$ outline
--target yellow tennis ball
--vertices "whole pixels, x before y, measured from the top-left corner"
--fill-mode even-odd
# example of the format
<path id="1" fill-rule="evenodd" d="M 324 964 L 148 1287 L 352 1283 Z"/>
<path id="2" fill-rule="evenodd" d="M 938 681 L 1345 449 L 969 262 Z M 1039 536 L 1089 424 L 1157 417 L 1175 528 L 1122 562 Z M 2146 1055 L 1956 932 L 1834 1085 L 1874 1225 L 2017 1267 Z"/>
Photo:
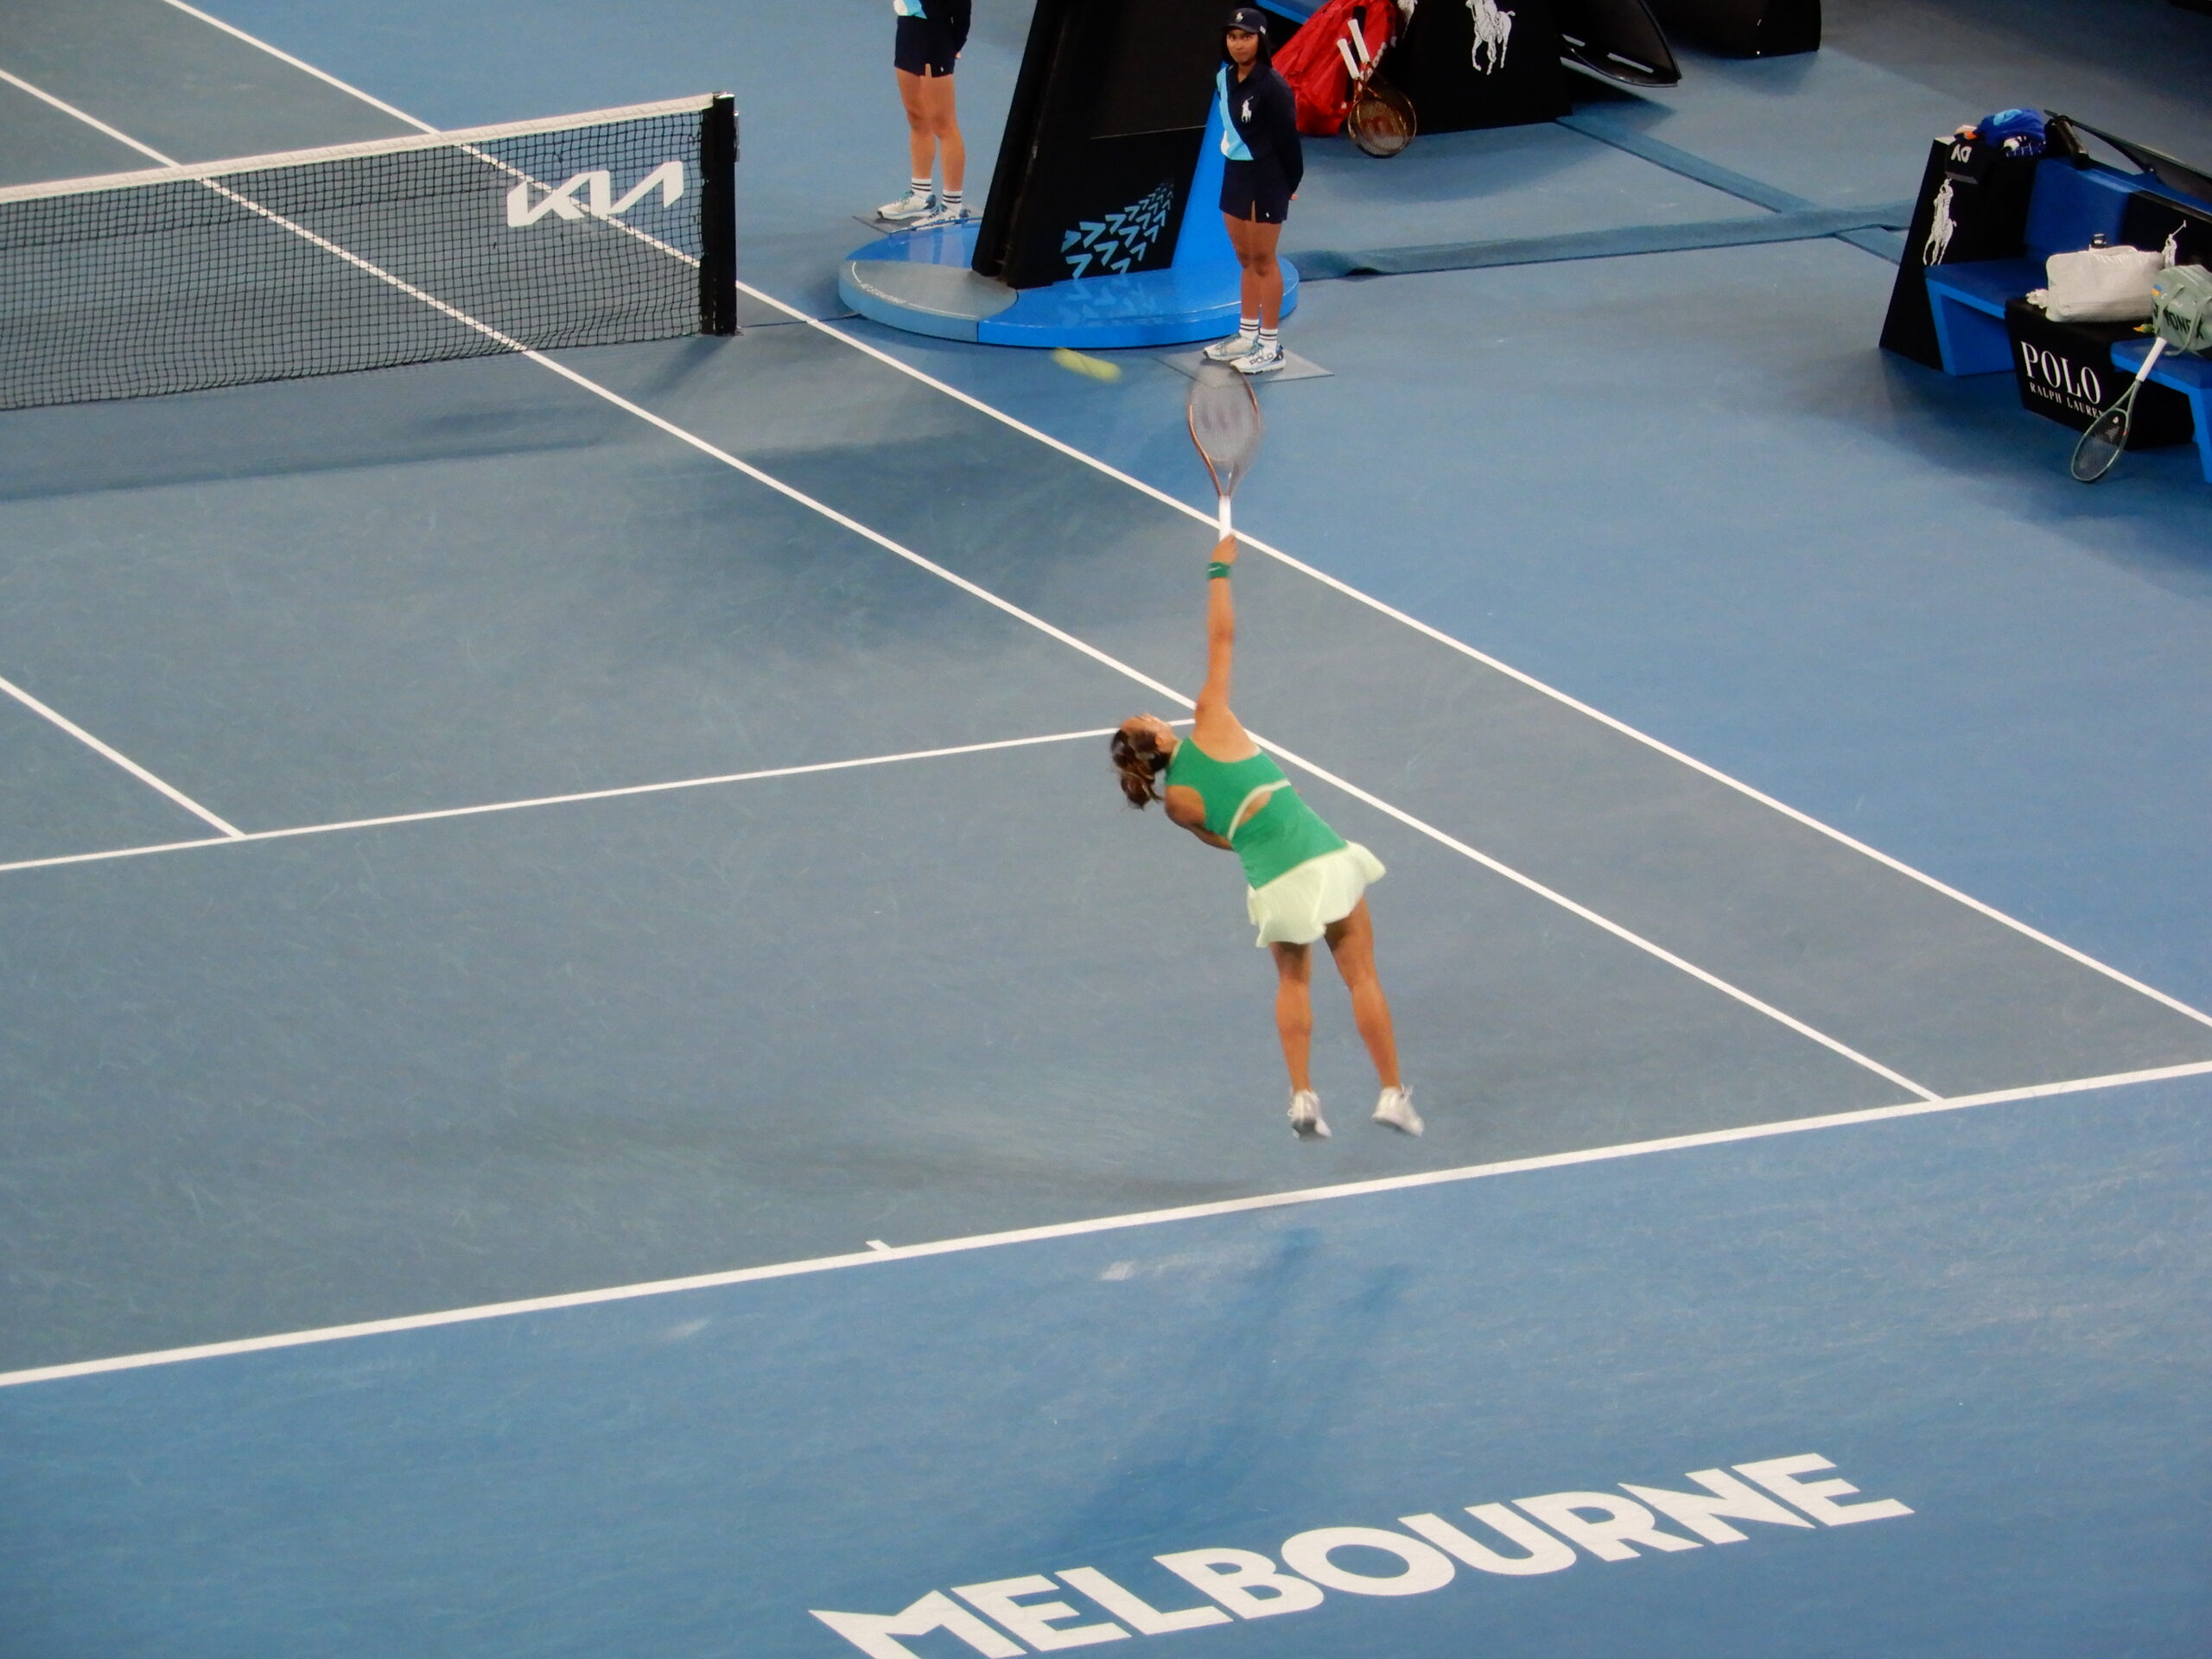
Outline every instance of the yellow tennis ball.
<path id="1" fill-rule="evenodd" d="M 1105 383 L 1116 382 L 1122 376 L 1122 369 L 1117 364 L 1084 354 L 1065 346 L 1053 349 L 1052 359 L 1056 365 L 1077 374 Z"/>

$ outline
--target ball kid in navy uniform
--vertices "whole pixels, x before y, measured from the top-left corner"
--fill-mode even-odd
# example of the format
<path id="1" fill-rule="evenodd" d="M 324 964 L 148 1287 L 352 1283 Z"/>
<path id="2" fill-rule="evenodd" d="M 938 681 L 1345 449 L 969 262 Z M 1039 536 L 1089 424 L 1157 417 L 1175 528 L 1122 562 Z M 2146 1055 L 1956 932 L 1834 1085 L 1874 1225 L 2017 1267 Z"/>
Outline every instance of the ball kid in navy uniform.
<path id="1" fill-rule="evenodd" d="M 1286 363 L 1278 334 L 1283 285 L 1276 250 L 1291 200 L 1303 176 L 1303 158 L 1292 90 L 1273 67 L 1265 14 L 1249 7 L 1233 10 L 1225 26 L 1224 60 L 1216 79 L 1224 163 L 1219 206 L 1242 269 L 1239 333 L 1205 349 L 1205 357 L 1255 375 L 1279 371 Z"/>
<path id="2" fill-rule="evenodd" d="M 957 120 L 953 79 L 956 63 L 969 35 L 973 0 L 892 0 L 896 22 L 894 67 L 909 129 L 911 173 L 907 194 L 878 209 L 880 218 L 912 228 L 957 224 L 968 217 L 963 197 L 965 151 Z M 943 193 L 932 194 L 932 168 L 942 162 Z"/>

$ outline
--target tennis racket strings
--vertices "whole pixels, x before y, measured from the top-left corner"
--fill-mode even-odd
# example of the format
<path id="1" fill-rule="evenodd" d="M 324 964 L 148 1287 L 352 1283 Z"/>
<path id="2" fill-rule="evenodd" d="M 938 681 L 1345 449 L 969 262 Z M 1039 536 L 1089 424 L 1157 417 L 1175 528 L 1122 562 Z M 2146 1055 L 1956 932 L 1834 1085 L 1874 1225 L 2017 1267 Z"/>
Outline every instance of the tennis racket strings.
<path id="1" fill-rule="evenodd" d="M 1345 33 L 1335 44 L 1351 78 L 1352 93 L 1344 130 L 1357 148 L 1370 156 L 1387 158 L 1402 153 L 1417 134 L 1417 118 L 1409 99 L 1380 76 L 1377 62 L 1365 42 L 1362 10 L 1356 10 Z"/>
<path id="2" fill-rule="evenodd" d="M 2167 343 L 2164 337 L 2154 340 L 2139 370 L 2118 400 L 2097 417 L 2077 442 L 2069 467 L 2075 480 L 2087 483 L 2098 481 L 2110 472 L 2126 447 L 2131 428 L 2133 410 L 2141 386 L 2157 364 Z"/>
<path id="3" fill-rule="evenodd" d="M 1412 104 L 1395 87 L 1376 77 L 1370 79 L 1354 104 L 1346 123 L 1355 144 L 1366 154 L 1381 158 L 1395 156 L 1408 147 L 1417 133 L 1417 119 Z"/>
<path id="4" fill-rule="evenodd" d="M 1227 366 L 1203 363 L 1192 382 L 1186 403 L 1186 421 L 1190 435 L 1207 468 L 1217 495 L 1219 531 L 1225 538 L 1231 531 L 1231 499 L 1238 482 L 1249 472 L 1260 449 L 1264 428 L 1251 378 Z"/>

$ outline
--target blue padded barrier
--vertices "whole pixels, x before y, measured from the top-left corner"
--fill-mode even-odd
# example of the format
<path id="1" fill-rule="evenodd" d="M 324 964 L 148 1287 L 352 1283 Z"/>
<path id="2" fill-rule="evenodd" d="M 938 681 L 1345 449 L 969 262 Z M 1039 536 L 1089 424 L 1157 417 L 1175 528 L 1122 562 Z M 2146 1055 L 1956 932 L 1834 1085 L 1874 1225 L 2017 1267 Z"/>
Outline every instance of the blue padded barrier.
<path id="1" fill-rule="evenodd" d="M 1897 227 L 1910 221 L 1911 203 L 1902 202 L 1863 208 L 1813 209 L 1768 216 L 1624 226 L 1537 237 L 1365 250 L 1300 249 L 1297 264 L 1306 280 L 1365 274 L 1391 275 L 1628 256 L 1817 238 L 1884 227 Z"/>

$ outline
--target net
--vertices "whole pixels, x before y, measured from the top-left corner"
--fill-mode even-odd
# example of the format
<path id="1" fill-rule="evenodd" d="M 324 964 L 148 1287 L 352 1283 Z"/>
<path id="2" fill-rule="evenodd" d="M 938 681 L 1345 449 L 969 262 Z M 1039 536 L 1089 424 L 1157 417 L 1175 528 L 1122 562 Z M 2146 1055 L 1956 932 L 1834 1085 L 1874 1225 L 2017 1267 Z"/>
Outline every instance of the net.
<path id="1" fill-rule="evenodd" d="M 142 396 L 500 353 L 734 332 L 734 106 L 721 95 L 505 125 L 0 190 L 0 409 Z"/>

